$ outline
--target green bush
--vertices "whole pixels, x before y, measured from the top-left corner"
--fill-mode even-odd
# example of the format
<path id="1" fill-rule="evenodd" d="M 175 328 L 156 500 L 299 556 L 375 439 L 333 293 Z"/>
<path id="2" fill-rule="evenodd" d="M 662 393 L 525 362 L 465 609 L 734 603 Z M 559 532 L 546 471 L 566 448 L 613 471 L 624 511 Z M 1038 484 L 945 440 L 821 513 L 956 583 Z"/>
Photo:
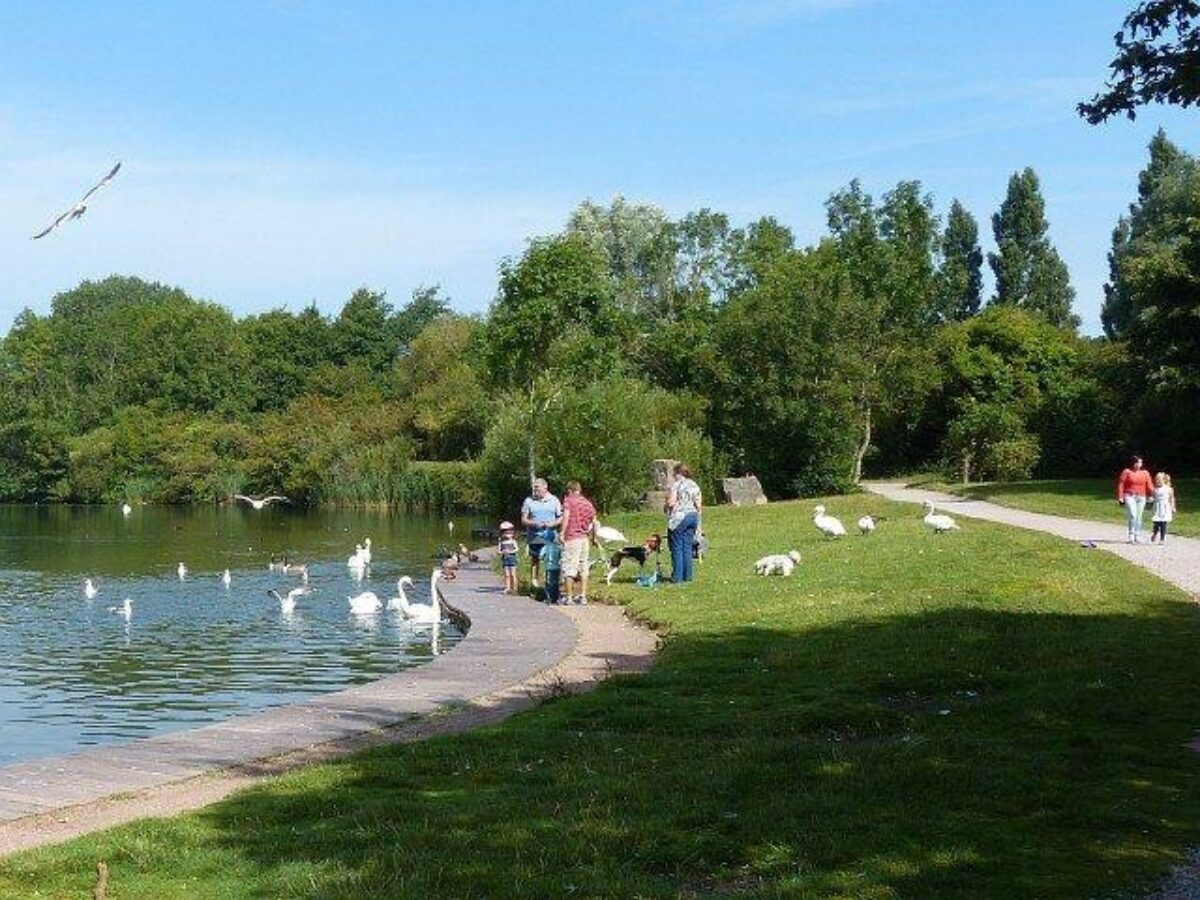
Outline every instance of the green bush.
<path id="1" fill-rule="evenodd" d="M 435 511 L 464 510 L 476 510 L 483 508 L 483 493 L 481 489 L 480 466 L 475 462 L 460 461 L 446 462 L 416 461 L 410 463 L 396 481 L 395 505 L 404 510 Z"/>

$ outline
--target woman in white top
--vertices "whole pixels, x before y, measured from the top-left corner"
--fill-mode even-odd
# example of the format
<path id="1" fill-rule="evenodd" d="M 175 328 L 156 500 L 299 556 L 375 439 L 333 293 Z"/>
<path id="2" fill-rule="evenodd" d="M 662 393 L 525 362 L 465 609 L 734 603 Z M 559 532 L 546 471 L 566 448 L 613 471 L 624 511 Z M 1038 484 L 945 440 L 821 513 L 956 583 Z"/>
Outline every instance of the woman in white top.
<path id="1" fill-rule="evenodd" d="M 1153 496 L 1152 532 L 1151 539 L 1152 544 L 1157 538 L 1159 543 L 1164 543 L 1166 538 L 1168 524 L 1173 518 L 1176 508 L 1176 502 L 1170 476 L 1166 472 L 1161 472 L 1156 475 Z"/>
<path id="2" fill-rule="evenodd" d="M 668 515 L 668 541 L 672 563 L 672 582 L 678 583 L 693 580 L 693 548 L 699 528 L 702 503 L 700 488 L 692 478 L 687 465 L 680 463 L 674 467 L 674 479 L 667 498 L 665 511 Z"/>

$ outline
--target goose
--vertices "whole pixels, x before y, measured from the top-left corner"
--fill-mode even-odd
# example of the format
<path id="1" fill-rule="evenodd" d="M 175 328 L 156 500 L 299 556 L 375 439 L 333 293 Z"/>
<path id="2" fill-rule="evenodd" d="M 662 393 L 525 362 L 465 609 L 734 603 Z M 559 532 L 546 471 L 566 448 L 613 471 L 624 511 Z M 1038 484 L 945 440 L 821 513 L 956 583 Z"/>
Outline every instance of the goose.
<path id="1" fill-rule="evenodd" d="M 926 513 L 923 520 L 924 524 L 933 529 L 935 533 L 942 533 L 951 530 L 960 530 L 958 525 L 950 516 L 943 514 L 935 514 L 935 507 L 933 501 L 925 500 L 924 505 Z"/>
<path id="2" fill-rule="evenodd" d="M 122 505 L 121 509 L 123 516 L 128 517 L 131 515 L 133 510 L 131 505 L 127 502 Z"/>
<path id="3" fill-rule="evenodd" d="M 410 606 L 406 593 L 404 589 L 406 585 L 410 587 L 413 586 L 413 580 L 408 576 L 402 576 L 397 583 L 397 589 L 399 596 L 389 599 L 387 605 L 387 610 L 399 610 L 405 613 Z"/>
<path id="4" fill-rule="evenodd" d="M 76 204 L 61 214 L 47 227 L 42 231 L 32 236 L 33 240 L 41 239 L 54 230 L 65 221 L 73 221 L 83 216 L 87 209 L 86 203 L 92 195 L 106 186 L 116 175 L 122 164 L 119 160 L 111 171 L 100 180 L 97 184 L 90 188 Z"/>
<path id="5" fill-rule="evenodd" d="M 286 502 L 290 502 L 287 497 L 280 495 L 272 495 L 261 498 L 261 499 L 239 494 L 235 494 L 234 499 L 248 503 L 254 510 L 261 510 L 273 502 L 279 501 Z"/>
<path id="6" fill-rule="evenodd" d="M 88 600 L 92 600 L 98 595 L 99 591 L 97 587 L 94 584 L 91 578 L 86 578 L 84 584 L 83 591 L 85 596 Z"/>
<path id="7" fill-rule="evenodd" d="M 613 527 L 602 525 L 597 520 L 594 524 L 593 532 L 596 539 L 600 544 L 613 543 L 619 543 L 623 545 L 630 543 L 627 538 L 620 530 Z"/>
<path id="8" fill-rule="evenodd" d="M 188 573 L 188 570 L 185 564 L 182 561 L 178 563 L 177 570 L 178 577 L 181 581 L 185 580 Z"/>
<path id="9" fill-rule="evenodd" d="M 127 621 L 131 618 L 132 610 L 132 600 L 128 597 L 124 599 L 123 605 L 119 607 L 115 606 L 109 607 L 107 611 L 123 616 Z"/>
<path id="10" fill-rule="evenodd" d="M 365 591 L 348 599 L 352 613 L 359 615 L 373 614 L 381 608 L 382 604 L 376 594 L 370 591 Z"/>
<path id="11" fill-rule="evenodd" d="M 297 598 L 308 593 L 309 589 L 305 587 L 298 587 L 289 591 L 286 597 L 281 595 L 274 589 L 268 589 L 267 593 L 279 602 L 281 611 L 285 615 L 293 612 L 295 608 Z"/>
<path id="12" fill-rule="evenodd" d="M 814 509 L 813 523 L 826 537 L 835 538 L 846 535 L 846 531 L 844 525 L 837 518 L 825 515 L 826 507 L 822 505 L 817 505 Z"/>
<path id="13" fill-rule="evenodd" d="M 873 532 L 876 528 L 876 519 L 869 515 L 864 515 L 858 520 L 857 525 L 861 533 L 865 535 Z"/>

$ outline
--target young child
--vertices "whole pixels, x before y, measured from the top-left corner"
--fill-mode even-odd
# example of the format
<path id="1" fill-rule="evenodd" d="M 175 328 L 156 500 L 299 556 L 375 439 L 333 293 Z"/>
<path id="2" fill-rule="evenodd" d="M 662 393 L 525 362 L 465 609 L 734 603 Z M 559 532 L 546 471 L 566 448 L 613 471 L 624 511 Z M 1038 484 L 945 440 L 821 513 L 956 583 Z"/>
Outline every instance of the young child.
<path id="1" fill-rule="evenodd" d="M 498 551 L 501 557 L 504 574 L 504 594 L 518 594 L 518 546 L 515 536 L 514 525 L 508 521 L 502 521 L 499 527 L 499 536 Z"/>
<path id="2" fill-rule="evenodd" d="M 1150 539 L 1152 543 L 1158 538 L 1159 543 L 1165 543 L 1168 523 L 1173 520 L 1173 516 L 1176 511 L 1176 502 L 1170 476 L 1164 472 L 1159 472 L 1155 478 L 1155 486 L 1153 494 L 1152 534 Z"/>
<path id="3" fill-rule="evenodd" d="M 550 531 L 541 551 L 540 561 L 545 577 L 545 585 L 544 590 L 546 602 L 550 604 L 557 604 L 560 599 L 560 581 L 562 546 L 557 532 Z"/>

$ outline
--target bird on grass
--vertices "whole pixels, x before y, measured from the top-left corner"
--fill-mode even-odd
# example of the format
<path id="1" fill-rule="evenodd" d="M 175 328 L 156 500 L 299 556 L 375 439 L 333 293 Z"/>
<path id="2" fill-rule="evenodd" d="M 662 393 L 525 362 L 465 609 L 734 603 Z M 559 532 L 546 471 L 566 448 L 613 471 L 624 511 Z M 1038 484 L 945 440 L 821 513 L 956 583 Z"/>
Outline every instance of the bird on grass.
<path id="1" fill-rule="evenodd" d="M 935 504 L 931 501 L 927 499 L 924 503 L 926 514 L 923 519 L 924 524 L 933 529 L 935 533 L 942 533 L 951 530 L 960 530 L 959 526 L 950 516 L 943 514 L 935 514 Z"/>
<path id="2" fill-rule="evenodd" d="M 254 510 L 261 510 L 273 502 L 290 502 L 287 497 L 280 495 L 272 495 L 261 498 L 261 499 L 239 494 L 235 494 L 234 499 L 243 501 L 251 506 Z"/>
<path id="3" fill-rule="evenodd" d="M 826 537 L 835 538 L 846 535 L 846 530 L 841 521 L 834 517 L 826 515 L 826 507 L 823 505 L 817 505 L 814 509 L 813 523 Z"/>
<path id="4" fill-rule="evenodd" d="M 876 528 L 878 523 L 885 520 L 884 517 L 878 516 L 864 515 L 858 520 L 857 524 L 860 531 L 864 535 L 872 533 Z"/>
<path id="5" fill-rule="evenodd" d="M 597 542 L 602 545 L 609 543 L 619 543 L 623 545 L 629 543 L 628 538 L 619 530 L 613 527 L 603 525 L 596 521 L 593 527 L 593 533 Z"/>
<path id="6" fill-rule="evenodd" d="M 37 240 L 49 234 L 65 221 L 73 221 L 83 216 L 87 209 L 86 203 L 94 194 L 106 186 L 115 176 L 121 167 L 121 162 L 118 162 L 109 173 L 85 193 L 81 199 L 72 207 L 58 216 L 51 224 L 42 231 L 32 236 L 32 240 Z"/>

